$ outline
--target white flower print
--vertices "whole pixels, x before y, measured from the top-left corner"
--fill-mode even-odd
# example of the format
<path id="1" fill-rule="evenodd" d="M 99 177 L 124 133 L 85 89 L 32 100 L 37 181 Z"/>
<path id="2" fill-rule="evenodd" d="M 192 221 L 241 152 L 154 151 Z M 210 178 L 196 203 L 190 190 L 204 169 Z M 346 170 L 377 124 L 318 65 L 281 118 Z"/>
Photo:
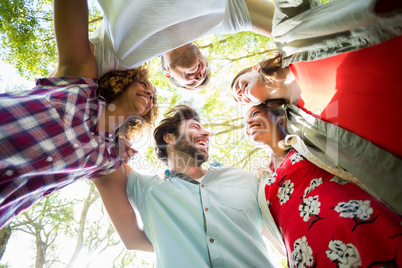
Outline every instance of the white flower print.
<path id="1" fill-rule="evenodd" d="M 342 268 L 347 268 L 360 267 L 361 265 L 361 260 L 358 252 L 354 245 L 350 243 L 346 244 L 339 240 L 331 240 L 328 246 L 330 250 L 326 250 L 327 257 L 333 262 L 337 262 L 337 267 Z"/>
<path id="2" fill-rule="evenodd" d="M 278 195 L 277 195 L 280 200 L 280 203 L 281 205 L 285 203 L 289 200 L 290 196 L 293 192 L 294 190 L 294 185 L 290 180 L 286 180 L 283 185 L 278 184 L 280 185 L 280 187 L 278 193 Z"/>
<path id="3" fill-rule="evenodd" d="M 310 186 L 305 189 L 303 198 L 307 195 L 313 190 L 317 187 L 322 184 L 322 178 L 318 178 L 311 180 L 310 185 Z"/>
<path id="4" fill-rule="evenodd" d="M 315 215 L 315 216 L 319 214 L 320 210 L 320 206 L 321 204 L 318 200 L 318 195 L 315 195 L 317 196 L 305 198 L 302 203 L 299 207 L 300 216 L 304 218 L 303 219 L 306 223 L 310 218 L 310 216 Z"/>
<path id="5" fill-rule="evenodd" d="M 363 201 L 361 200 L 351 200 L 347 202 L 342 202 L 338 203 L 336 207 L 334 208 L 339 214 L 340 212 L 340 217 L 349 218 L 355 218 L 355 217 L 361 220 L 368 220 L 373 212 L 373 210 L 370 206 L 370 200 Z"/>
<path id="6" fill-rule="evenodd" d="M 302 161 L 304 159 L 303 156 L 296 152 L 290 157 L 290 159 L 293 165 L 298 162 Z"/>
<path id="7" fill-rule="evenodd" d="M 275 171 L 274 174 L 272 174 L 270 178 L 267 180 L 267 184 L 268 186 L 273 184 L 275 182 L 277 174 L 276 173 Z"/>
<path id="8" fill-rule="evenodd" d="M 297 239 L 294 243 L 294 249 L 292 253 L 292 257 L 294 262 L 295 267 L 311 267 L 313 264 L 313 253 L 311 248 L 308 244 L 306 236 L 302 236 L 304 237 Z"/>
<path id="9" fill-rule="evenodd" d="M 329 180 L 332 181 L 342 185 L 344 185 L 348 183 L 348 181 L 336 176 L 335 176 Z"/>

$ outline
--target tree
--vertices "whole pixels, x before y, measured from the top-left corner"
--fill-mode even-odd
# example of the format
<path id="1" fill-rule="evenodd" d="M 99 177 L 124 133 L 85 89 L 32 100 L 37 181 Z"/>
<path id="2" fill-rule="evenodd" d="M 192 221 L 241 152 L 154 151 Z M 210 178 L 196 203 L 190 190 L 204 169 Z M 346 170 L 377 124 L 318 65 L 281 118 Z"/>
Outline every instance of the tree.
<path id="1" fill-rule="evenodd" d="M 73 209 L 72 202 L 66 202 L 60 205 L 60 200 L 57 199 L 58 195 L 56 192 L 56 194 L 42 198 L 39 202 L 30 209 L 22 213 L 22 214 L 9 224 L 9 228 L 14 232 L 23 232 L 34 237 L 36 254 L 35 267 L 40 268 L 38 267 L 50 266 L 57 261 L 57 255 L 53 252 L 57 246 L 54 242 L 60 233 L 67 229 L 72 219 Z"/>
<path id="2" fill-rule="evenodd" d="M 30 80 L 37 77 L 46 77 L 55 67 L 57 60 L 57 55 L 53 27 L 53 7 L 52 0 L 0 0 L 0 14 L 1 60 L 14 65 L 22 76 Z M 99 10 L 92 3 L 90 10 L 90 30 L 93 31 L 98 23 L 102 18 Z"/>
<path id="3" fill-rule="evenodd" d="M 251 66 L 272 55 L 276 49 L 271 39 L 248 31 L 231 35 L 210 35 L 195 41 L 207 57 L 212 70 L 212 78 L 207 90 L 187 92 L 174 88 L 162 74 L 159 59 L 152 59 L 149 64 L 152 82 L 157 89 L 158 101 L 162 111 L 160 118 L 164 117 L 163 112 L 180 103 L 184 102 L 192 105 L 199 111 L 204 125 L 211 130 L 211 158 L 223 164 L 247 169 L 254 165 L 261 165 L 268 154 L 249 142 L 243 131 L 244 126 L 243 117 L 246 108 L 233 101 L 229 89 L 230 81 L 238 71 L 245 67 Z M 109 249 L 114 249 L 112 267 L 126 267 L 138 263 L 152 268 L 152 261 L 143 260 L 135 253 L 125 250 L 105 213 L 100 200 L 93 186 L 84 184 L 89 188 L 85 195 L 75 198 L 63 196 L 70 189 L 64 189 L 59 192 L 45 198 L 21 215 L 11 223 L 9 229 L 3 229 L 5 236 L 0 241 L 6 245 L 8 231 L 12 240 L 15 232 L 26 232 L 36 239 L 36 258 L 37 267 L 49 267 L 62 264 L 72 268 L 84 254 L 92 257 L 85 265 L 90 266 L 96 256 L 104 256 Z M 51 0 L 38 1 L 34 0 L 0 0 L 0 24 L 2 43 L 2 59 L 16 66 L 23 76 L 29 78 L 45 76 L 54 68 L 57 58 L 54 39 L 51 10 Z M 158 162 L 153 151 L 152 134 L 147 133 L 137 140 L 144 154 L 134 164 L 144 169 L 144 160 L 163 169 L 163 165 Z M 68 259 L 61 259 L 60 252 L 67 249 L 60 246 L 64 237 L 76 239 L 75 248 L 71 249 L 71 254 Z M 101 19 L 101 13 L 94 7 L 90 5 L 90 25 L 92 30 Z"/>
<path id="4" fill-rule="evenodd" d="M 74 264 L 76 260 L 84 245 L 84 237 L 85 223 L 86 225 L 88 211 L 93 203 L 99 198 L 99 194 L 95 191 L 95 188 L 93 184 L 90 184 L 90 189 L 88 194 L 84 202 L 84 203 L 80 218 L 78 223 L 79 225 L 77 232 L 76 231 L 77 239 L 76 246 L 73 254 L 67 266 L 68 267 L 73 267 Z"/>

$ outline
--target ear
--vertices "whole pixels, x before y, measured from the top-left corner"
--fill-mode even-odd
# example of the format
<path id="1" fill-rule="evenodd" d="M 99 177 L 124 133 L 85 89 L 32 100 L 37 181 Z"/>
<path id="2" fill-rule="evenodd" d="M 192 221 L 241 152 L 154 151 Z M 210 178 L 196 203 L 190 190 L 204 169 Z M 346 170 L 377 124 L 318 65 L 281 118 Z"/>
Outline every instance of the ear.
<path id="1" fill-rule="evenodd" d="M 164 71 L 164 76 L 169 79 L 171 78 L 171 74 L 170 69 L 168 66 Z"/>
<path id="2" fill-rule="evenodd" d="M 261 67 L 259 64 L 257 64 L 253 66 L 252 69 L 258 72 L 260 71 Z"/>
<path id="3" fill-rule="evenodd" d="M 174 134 L 170 133 L 166 133 L 165 135 L 164 133 L 163 140 L 168 144 L 173 144 L 176 140 L 176 136 L 175 138 Z"/>

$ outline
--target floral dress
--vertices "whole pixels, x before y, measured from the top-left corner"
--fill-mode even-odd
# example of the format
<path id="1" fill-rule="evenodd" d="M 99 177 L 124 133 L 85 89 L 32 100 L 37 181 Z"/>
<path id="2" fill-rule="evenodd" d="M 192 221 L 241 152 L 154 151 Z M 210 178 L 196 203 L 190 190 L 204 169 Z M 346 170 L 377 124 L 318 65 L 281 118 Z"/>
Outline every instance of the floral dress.
<path id="1" fill-rule="evenodd" d="M 282 232 L 286 248 L 290 266 L 297 267 L 402 267 L 402 218 L 377 201 L 356 185 L 345 181 L 321 169 L 307 160 L 296 151 L 291 149 L 287 157 L 270 178 L 265 188 L 266 197 L 270 204 L 270 210 L 275 222 Z"/>

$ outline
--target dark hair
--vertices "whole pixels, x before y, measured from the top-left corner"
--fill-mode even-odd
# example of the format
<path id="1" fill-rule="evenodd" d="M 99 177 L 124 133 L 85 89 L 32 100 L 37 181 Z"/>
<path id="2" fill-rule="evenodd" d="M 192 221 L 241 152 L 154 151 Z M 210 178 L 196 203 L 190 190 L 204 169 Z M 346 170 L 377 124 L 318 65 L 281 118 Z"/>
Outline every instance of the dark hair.
<path id="1" fill-rule="evenodd" d="M 192 108 L 186 105 L 178 105 L 169 110 L 165 115 L 165 117 L 157 127 L 154 131 L 154 138 L 156 143 L 155 148 L 156 153 L 159 159 L 167 164 L 167 152 L 166 150 L 167 144 L 164 140 L 164 135 L 168 133 L 172 133 L 177 137 L 179 134 L 179 127 L 182 122 L 189 119 L 193 119 L 200 122 L 199 116 L 197 112 Z"/>
<path id="2" fill-rule="evenodd" d="M 108 103 L 114 100 L 114 98 L 120 94 L 129 87 L 128 86 L 143 79 L 148 79 L 149 75 L 148 70 L 146 64 L 139 67 L 127 70 L 117 71 L 112 71 L 108 72 L 100 78 L 98 82 L 98 86 L 99 94 L 105 98 Z M 128 140 L 134 137 L 134 135 L 138 133 L 146 126 L 152 126 L 157 118 L 158 112 L 158 107 L 156 99 L 156 89 L 154 89 L 153 106 L 147 114 L 143 116 L 143 121 L 138 119 L 130 121 L 125 124 L 125 135 Z"/>
<path id="3" fill-rule="evenodd" d="M 200 89 L 204 89 L 210 81 L 211 79 L 211 69 L 208 63 L 208 60 L 204 57 L 206 61 L 207 67 L 207 72 L 205 77 L 202 83 L 196 87 L 190 88 L 184 86 L 179 84 L 172 76 L 169 78 L 168 78 L 173 85 L 178 88 L 183 89 L 189 90 Z M 161 61 L 162 71 L 164 72 L 166 69 L 164 55 L 161 55 Z"/>
<path id="4" fill-rule="evenodd" d="M 261 67 L 260 73 L 262 77 L 263 78 L 267 81 L 277 81 L 276 78 L 277 73 L 276 73 L 279 68 L 281 68 L 282 58 L 278 51 L 278 54 L 274 57 L 270 58 L 259 63 L 258 63 Z M 248 67 L 238 72 L 232 81 L 230 86 L 231 90 L 235 85 L 235 83 L 240 76 L 251 71 L 253 67 Z"/>

